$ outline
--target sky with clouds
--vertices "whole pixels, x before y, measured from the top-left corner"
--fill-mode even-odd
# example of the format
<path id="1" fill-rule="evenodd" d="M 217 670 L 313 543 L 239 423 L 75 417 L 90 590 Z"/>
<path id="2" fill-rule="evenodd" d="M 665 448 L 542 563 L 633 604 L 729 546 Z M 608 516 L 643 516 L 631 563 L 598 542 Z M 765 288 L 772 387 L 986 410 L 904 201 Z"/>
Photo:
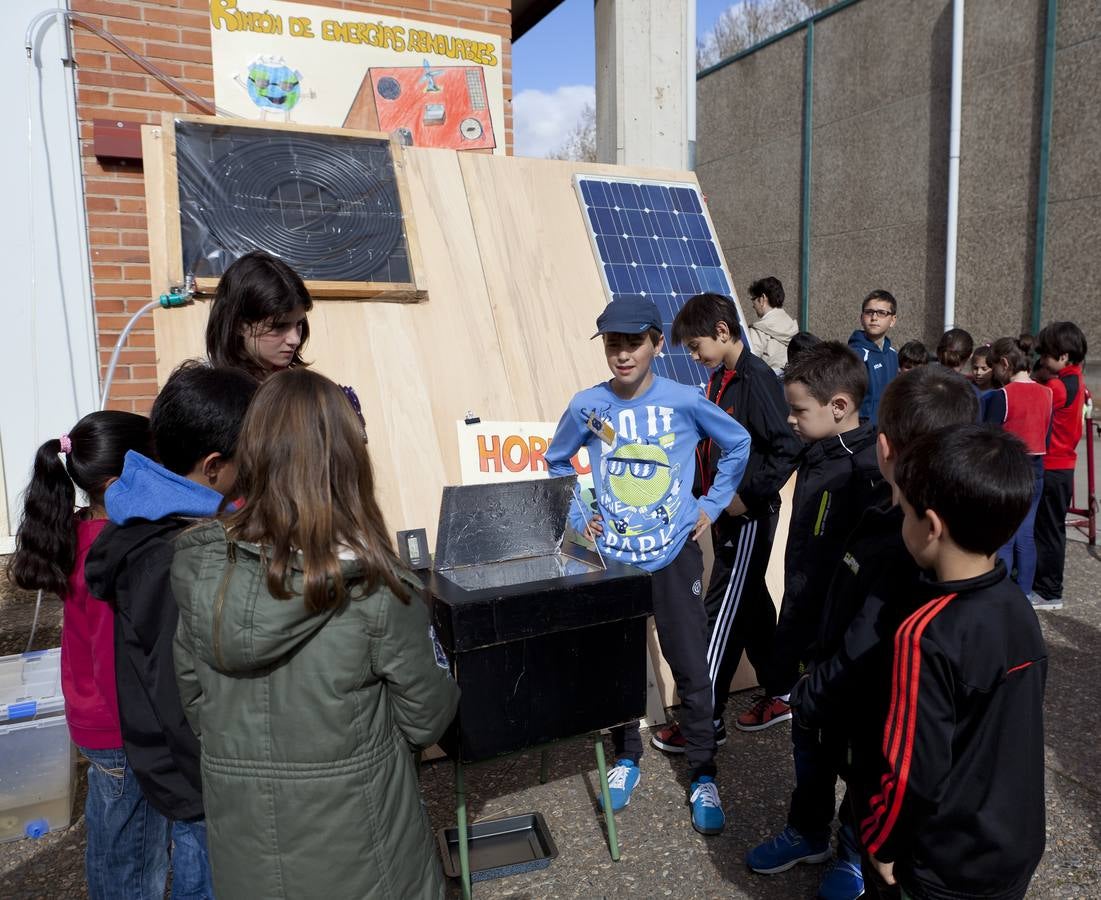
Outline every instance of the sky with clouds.
<path id="1" fill-rule="evenodd" d="M 593 0 L 564 0 L 555 10 L 514 44 L 512 53 L 514 146 L 515 155 L 542 157 L 559 148 L 569 131 L 577 122 L 586 104 L 595 104 L 595 40 Z M 710 30 L 721 13 L 733 5 L 729 0 L 697 0 L 697 32 L 701 37 Z"/>

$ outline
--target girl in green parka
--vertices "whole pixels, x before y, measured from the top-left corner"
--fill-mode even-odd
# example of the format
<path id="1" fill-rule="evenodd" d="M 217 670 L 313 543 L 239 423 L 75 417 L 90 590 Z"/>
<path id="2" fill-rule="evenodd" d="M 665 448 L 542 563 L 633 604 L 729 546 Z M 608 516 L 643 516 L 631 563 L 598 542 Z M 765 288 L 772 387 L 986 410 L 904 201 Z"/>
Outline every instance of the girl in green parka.
<path id="1" fill-rule="evenodd" d="M 442 898 L 444 882 L 418 785 L 413 753 L 437 741 L 454 716 L 459 694 L 432 633 L 420 587 L 395 556 L 374 493 L 372 470 L 359 423 L 340 386 L 304 368 L 293 368 L 270 376 L 257 392 L 244 421 L 236 455 L 242 504 L 228 518 L 194 527 L 178 538 L 171 579 L 181 613 L 175 644 L 176 671 L 185 712 L 202 745 L 202 775 L 215 894 L 222 900 L 241 898 Z"/>

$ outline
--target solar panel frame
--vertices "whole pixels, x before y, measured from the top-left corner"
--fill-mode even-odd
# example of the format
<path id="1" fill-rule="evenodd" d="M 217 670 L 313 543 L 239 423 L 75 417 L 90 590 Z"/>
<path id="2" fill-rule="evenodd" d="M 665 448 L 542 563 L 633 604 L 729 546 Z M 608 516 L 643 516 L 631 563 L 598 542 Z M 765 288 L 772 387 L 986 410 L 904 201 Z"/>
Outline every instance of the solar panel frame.
<path id="1" fill-rule="evenodd" d="M 708 371 L 693 360 L 685 348 L 674 345 L 670 338 L 673 319 L 688 298 L 705 290 L 730 296 L 735 302 L 744 337 L 747 324 L 698 185 L 690 182 L 637 179 L 578 173 L 572 178 L 608 303 L 625 294 L 643 294 L 654 299 L 661 314 L 665 344 L 662 354 L 654 361 L 654 372 L 681 383 L 705 387 Z"/>

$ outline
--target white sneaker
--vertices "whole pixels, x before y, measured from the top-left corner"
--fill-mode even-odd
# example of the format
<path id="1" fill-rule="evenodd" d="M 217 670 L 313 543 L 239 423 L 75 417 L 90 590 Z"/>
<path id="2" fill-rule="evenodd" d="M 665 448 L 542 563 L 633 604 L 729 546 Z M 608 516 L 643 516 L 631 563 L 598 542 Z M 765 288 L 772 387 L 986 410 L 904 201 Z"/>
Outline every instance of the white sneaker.
<path id="1" fill-rule="evenodd" d="M 1046 599 L 1034 592 L 1027 596 L 1035 610 L 1059 610 L 1063 608 L 1063 598 L 1058 598 Z"/>

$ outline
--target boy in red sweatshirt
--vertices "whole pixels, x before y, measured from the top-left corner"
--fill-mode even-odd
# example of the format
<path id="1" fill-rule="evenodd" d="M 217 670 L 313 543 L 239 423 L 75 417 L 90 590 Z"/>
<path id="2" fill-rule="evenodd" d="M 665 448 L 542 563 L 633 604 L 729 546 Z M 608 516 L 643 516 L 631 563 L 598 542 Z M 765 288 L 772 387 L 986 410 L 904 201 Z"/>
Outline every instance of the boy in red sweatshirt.
<path id="1" fill-rule="evenodd" d="M 1037 557 L 1032 600 L 1036 609 L 1061 609 L 1063 605 L 1063 576 L 1066 540 L 1065 520 L 1072 496 L 1078 444 L 1083 432 L 1083 408 L 1087 392 L 1082 377 L 1082 365 L 1087 352 L 1086 337 L 1073 322 L 1055 322 L 1045 327 L 1038 336 L 1037 345 L 1040 366 L 1053 376 L 1045 383 L 1052 393 L 1053 411 L 1050 442 L 1044 461 L 1043 487 L 1036 515 L 1034 532 Z"/>

